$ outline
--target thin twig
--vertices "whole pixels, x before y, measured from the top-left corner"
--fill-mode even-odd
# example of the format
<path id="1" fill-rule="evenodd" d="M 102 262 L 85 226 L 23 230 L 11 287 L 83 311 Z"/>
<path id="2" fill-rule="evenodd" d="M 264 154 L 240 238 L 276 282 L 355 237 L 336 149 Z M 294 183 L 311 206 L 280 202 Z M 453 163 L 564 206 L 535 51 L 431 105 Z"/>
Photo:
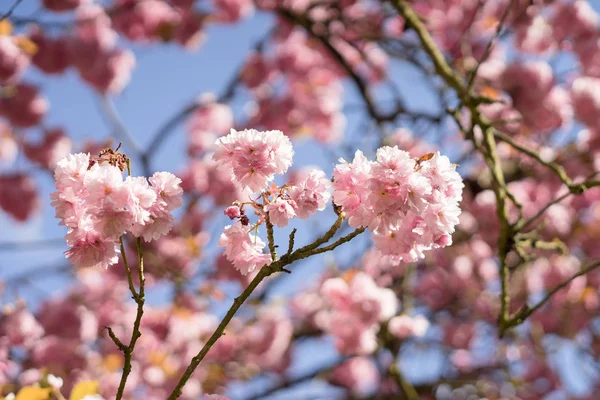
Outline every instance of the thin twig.
<path id="1" fill-rule="evenodd" d="M 277 260 L 277 256 L 274 238 L 274 229 L 273 225 L 270 220 L 269 212 L 265 212 L 265 223 L 267 232 L 268 246 L 271 256 L 272 260 L 275 261 Z"/>
<path id="2" fill-rule="evenodd" d="M 407 400 L 419 400 L 419 395 L 417 391 L 413 385 L 407 380 L 401 372 L 395 361 L 388 366 L 388 374 L 395 380 L 399 387 L 404 393 Z"/>
<path id="3" fill-rule="evenodd" d="M 316 248 L 332 238 L 339 228 L 344 217 L 341 214 L 336 221 L 324 236 L 316 240 L 311 244 L 303 247 L 291 253 L 287 253 L 277 260 L 268 265 L 262 267 L 256 277 L 252 280 L 239 297 L 235 298 L 232 305 L 221 322 L 196 356 L 192 358 L 188 366 L 168 398 L 170 400 L 177 399 L 182 393 L 183 388 L 201 362 L 205 357 L 216 342 L 224 333 L 225 329 L 244 302 L 248 299 L 257 286 L 266 278 L 275 273 L 286 271 L 285 266 L 292 264 L 293 262 L 328 250 L 332 250 L 336 247 L 350 240 L 342 238 L 337 241 L 331 246 L 327 246 L 327 250 Z M 290 235 L 290 242 L 294 236 Z M 294 247 L 290 244 L 289 248 Z"/>
<path id="4" fill-rule="evenodd" d="M 391 0 L 393 5 L 411 28 L 416 32 L 425 51 L 433 63 L 436 71 L 449 86 L 453 88 L 463 104 L 468 108 L 471 114 L 472 126 L 478 125 L 483 132 L 483 146 L 485 150 L 482 154 L 487 165 L 491 172 L 493 179 L 493 189 L 496 196 L 496 211 L 500 226 L 500 231 L 498 239 L 498 254 L 500 262 L 501 300 L 501 308 L 499 318 L 499 323 L 501 327 L 509 318 L 508 304 L 510 299 L 508 291 L 509 275 L 508 266 L 506 262 L 506 257 L 512 246 L 514 232 L 509 220 L 506 198 L 514 199 L 507 189 L 500 159 L 497 152 L 493 126 L 479 113 L 478 106 L 486 100 L 473 95 L 462 79 L 449 65 L 424 24 L 408 2 L 404 0 Z M 470 139 L 477 149 L 478 144 L 474 136 Z"/>
<path id="5" fill-rule="evenodd" d="M 515 0 L 510 0 L 499 22 L 496 30 L 493 36 L 489 41 L 484 51 L 484 53 L 471 74 L 469 78 L 467 86 L 469 91 L 473 86 L 473 84 L 480 68 L 481 64 L 485 62 L 489 56 L 492 48 L 495 42 L 500 36 L 506 20 L 514 4 Z"/>
<path id="6" fill-rule="evenodd" d="M 504 331 L 510 328 L 521 324 L 531 315 L 539 309 L 546 303 L 548 302 L 553 295 L 570 284 L 573 280 L 590 272 L 599 267 L 600 267 L 600 260 L 584 268 L 557 286 L 549 292 L 547 294 L 544 298 L 533 306 L 529 307 L 527 304 L 509 320 L 507 322 L 504 327 Z"/>
<path id="7" fill-rule="evenodd" d="M 244 400 L 258 400 L 263 399 L 282 390 L 287 389 L 316 378 L 317 376 L 326 374 L 327 373 L 343 363 L 347 358 L 338 358 L 331 362 L 317 368 L 304 374 L 294 377 L 287 378 L 278 384 L 266 389 L 259 393 L 255 393 Z"/>
<path id="8" fill-rule="evenodd" d="M 134 323 L 129 345 L 125 346 L 114 334 L 112 330 L 108 327 L 107 328 L 110 337 L 117 346 L 124 353 L 124 363 L 123 370 L 116 396 L 116 400 L 122 399 L 128 377 L 131 371 L 132 365 L 132 358 L 134 349 L 137 341 L 141 335 L 140 326 L 144 310 L 143 309 L 145 301 L 145 284 L 144 269 L 143 254 L 140 237 L 136 239 L 136 244 L 139 264 L 138 265 L 139 291 L 136 292 L 132 282 L 131 271 L 127 262 L 122 237 L 121 240 L 121 251 L 127 274 L 130 285 L 130 290 L 137 305 L 136 317 Z"/>
<path id="9" fill-rule="evenodd" d="M 10 17 L 19 5 L 23 0 L 16 0 L 9 9 L 8 11 L 1 16 L 0 17 L 0 22 Z"/>

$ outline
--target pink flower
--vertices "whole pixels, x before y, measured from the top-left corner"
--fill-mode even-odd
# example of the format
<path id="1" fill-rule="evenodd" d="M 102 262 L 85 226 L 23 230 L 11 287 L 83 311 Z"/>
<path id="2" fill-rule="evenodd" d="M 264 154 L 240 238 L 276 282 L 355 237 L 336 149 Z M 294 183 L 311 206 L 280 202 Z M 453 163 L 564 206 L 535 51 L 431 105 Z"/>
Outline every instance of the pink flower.
<path id="1" fill-rule="evenodd" d="M 12 173 L 14 174 L 0 175 L 0 209 L 6 212 L 18 221 L 25 221 L 31 217 L 40 207 L 40 201 L 35 183 L 31 176 L 19 173 Z"/>
<path id="2" fill-rule="evenodd" d="M 156 240 L 167 234 L 171 231 L 173 224 L 173 216 L 165 209 L 156 205 L 156 204 L 148 210 L 150 213 L 149 220 L 143 224 L 134 224 L 131 229 L 134 236 L 141 237 L 147 242 Z"/>
<path id="3" fill-rule="evenodd" d="M 11 346 L 24 346 L 29 348 L 45 334 L 44 329 L 32 314 L 25 308 L 13 311 L 7 311 L 2 317 L 2 325 L 0 325 L 0 333 L 4 338 L 5 336 Z"/>
<path id="4" fill-rule="evenodd" d="M 37 143 L 32 143 L 25 140 L 22 144 L 23 152 L 27 158 L 45 168 L 51 169 L 55 167 L 58 161 L 68 155 L 72 147 L 72 141 L 68 136 L 64 134 L 63 130 L 59 128 L 45 130 L 42 140 Z"/>
<path id="5" fill-rule="evenodd" d="M 380 375 L 376 366 L 372 359 L 365 357 L 353 357 L 332 371 L 329 379 L 331 383 L 347 388 L 353 393 L 361 397 L 367 395 L 372 392 L 378 387 L 380 380 Z"/>
<path id="6" fill-rule="evenodd" d="M 149 181 L 157 195 L 157 201 L 161 202 L 161 204 L 169 210 L 173 210 L 180 207 L 183 202 L 182 196 L 183 190 L 180 185 L 182 180 L 170 172 L 156 172 L 149 179 Z"/>
<path id="7" fill-rule="evenodd" d="M 516 45 L 521 51 L 533 53 L 541 53 L 553 51 L 557 48 L 557 44 L 553 35 L 553 28 L 545 17 L 541 15 L 534 16 L 528 25 L 519 27 L 516 36 Z"/>
<path id="8" fill-rule="evenodd" d="M 269 131 L 261 132 L 254 130 L 247 130 L 239 132 L 232 129 L 230 134 L 217 140 L 215 153 L 213 159 L 231 171 L 233 181 L 238 183 L 242 188 L 248 188 L 256 193 L 266 187 L 267 182 L 272 180 L 275 174 L 284 174 L 292 163 L 293 151 L 291 141 L 280 131 Z"/>
<path id="9" fill-rule="evenodd" d="M 573 82 L 571 90 L 571 94 L 575 115 L 577 119 L 591 128 L 600 129 L 600 120 L 598 116 L 600 113 L 600 78 L 588 77 L 578 77 Z"/>
<path id="10" fill-rule="evenodd" d="M 371 164 L 360 150 L 355 153 L 353 162 L 349 163 L 342 159 L 340 159 L 341 164 L 339 164 L 335 167 L 333 175 L 333 200 L 335 204 L 341 207 L 348 217 L 351 226 L 356 228 L 362 226 L 368 211 L 367 206 L 366 189 L 371 173 Z"/>
<path id="11" fill-rule="evenodd" d="M 287 226 L 289 220 L 296 216 L 296 212 L 297 206 L 294 200 L 287 199 L 283 199 L 279 197 L 264 207 L 264 211 L 268 213 L 270 218 L 271 222 L 279 227 L 283 227 Z"/>
<path id="12" fill-rule="evenodd" d="M 136 64 L 135 57 L 131 51 L 118 49 L 107 53 L 96 56 L 94 65 L 88 69 L 80 69 L 81 76 L 84 80 L 101 93 L 116 94 L 120 93 L 130 80 L 131 74 Z"/>
<path id="13" fill-rule="evenodd" d="M 276 71 L 271 64 L 261 53 L 253 52 L 248 57 L 241 76 L 243 83 L 251 89 L 253 89 L 261 85 L 262 83 L 267 82 L 275 75 Z"/>
<path id="14" fill-rule="evenodd" d="M 19 147 L 15 138 L 13 134 L 11 134 L 7 127 L 1 124 L 0 125 L 0 164 L 9 165 L 16 159 L 18 152 Z"/>
<path id="15" fill-rule="evenodd" d="M 206 35 L 203 29 L 205 23 L 206 15 L 194 9 L 190 9 L 183 12 L 181 21 L 175 26 L 174 39 L 188 49 L 196 49 L 201 46 L 205 39 Z"/>
<path id="16" fill-rule="evenodd" d="M 0 84 L 6 84 L 15 83 L 28 66 L 30 62 L 30 58 L 18 45 L 15 38 L 11 36 L 4 36 L 0 35 Z"/>
<path id="17" fill-rule="evenodd" d="M 296 186 L 292 187 L 289 191 L 290 198 L 296 203 L 297 207 L 296 213 L 299 218 L 306 219 L 311 214 L 324 210 L 331 196 L 329 190 L 331 187 L 331 182 L 326 176 L 324 172 L 320 170 L 315 169 L 310 171 L 309 175 L 301 182 Z"/>
<path id="18" fill-rule="evenodd" d="M 67 188 L 72 188 L 75 193 L 81 190 L 83 186 L 86 173 L 90 164 L 90 154 L 78 153 L 76 154 L 70 154 L 58 162 L 54 171 L 55 184 L 58 190 L 61 191 Z"/>
<path id="19" fill-rule="evenodd" d="M 205 394 L 202 400 L 231 400 L 230 398 L 222 395 L 214 394 Z"/>
<path id="20" fill-rule="evenodd" d="M 79 8 L 75 13 L 75 25 L 73 29 L 73 33 L 69 38 L 69 54 L 72 62 L 79 71 L 91 70 L 98 63 L 98 59 L 114 50 L 117 38 L 117 33 L 112 29 L 110 17 L 105 12 L 101 6 L 95 4 L 91 4 Z"/>
<path id="21" fill-rule="evenodd" d="M 552 32 L 556 40 L 563 40 L 568 37 L 577 39 L 594 35 L 597 31 L 598 15 L 589 2 L 584 0 L 576 0 L 573 2 L 559 2 L 554 10 L 554 15 L 551 20 L 552 28 Z"/>
<path id="22" fill-rule="evenodd" d="M 316 320 L 317 325 L 334 336 L 338 350 L 345 354 L 368 354 L 376 348 L 376 334 L 379 329 L 379 322 L 389 319 L 396 313 L 398 305 L 396 294 L 390 289 L 379 287 L 372 278 L 364 273 L 359 272 L 348 282 L 341 278 L 332 278 L 324 281 L 321 287 L 321 293 L 325 301 L 330 308 L 326 307 L 317 313 Z"/>
<path id="23" fill-rule="evenodd" d="M 460 210 L 458 203 L 462 197 L 463 182 L 448 158 L 435 153 L 417 161 L 407 153 L 395 147 L 386 146 L 377 150 L 377 161 L 369 163 L 359 151 L 355 156 L 354 163 L 350 164 L 344 161 L 336 166 L 334 172 L 334 189 L 333 200 L 349 218 L 349 224 L 353 227 L 367 227 L 375 233 L 373 239 L 378 249 L 386 255 L 394 256 L 395 261 L 415 261 L 423 256 L 423 251 L 436 247 L 441 247 L 451 243 L 449 235 L 454 232 Z"/>
<path id="24" fill-rule="evenodd" d="M 406 315 L 399 315 L 401 316 L 396 316 L 389 320 L 388 325 L 388 331 L 398 338 L 403 339 L 412 336 L 423 337 L 429 327 L 430 323 L 424 316 L 420 315 L 413 317 Z"/>
<path id="25" fill-rule="evenodd" d="M 102 164 L 96 163 L 88 170 L 84 170 L 84 186 L 86 194 L 85 199 L 91 206 L 101 207 L 106 203 L 115 204 L 124 206 L 127 202 L 127 198 L 128 192 L 124 185 L 122 172 L 118 167 L 104 163 Z"/>
<path id="26" fill-rule="evenodd" d="M 189 144 L 191 153 L 196 153 L 212 149 L 217 138 L 228 133 L 233 125 L 233 114 L 231 108 L 226 104 L 215 103 L 213 97 L 208 95 L 203 95 L 199 101 L 201 103 L 189 120 L 188 131 Z"/>
<path id="27" fill-rule="evenodd" d="M 165 2 L 157 0 L 146 0 L 142 1 L 128 0 L 117 0 L 116 5 L 120 11 L 114 14 L 113 21 L 115 29 L 131 40 L 135 41 L 148 42 L 157 39 L 163 38 L 169 40 L 170 36 L 163 36 L 179 22 L 180 16 L 178 12 Z"/>
<path id="28" fill-rule="evenodd" d="M 53 38 L 46 35 L 42 29 L 35 25 L 29 34 L 29 38 L 37 46 L 37 50 L 32 58 L 33 64 L 42 71 L 47 74 L 56 74 L 64 72 L 71 64 L 68 39 L 64 37 Z"/>
<path id="29" fill-rule="evenodd" d="M 67 243 L 72 248 L 65 252 L 66 257 L 77 267 L 101 267 L 106 268 L 118 262 L 117 243 L 113 240 L 104 239 L 101 234 L 90 226 L 80 227 L 71 231 L 66 235 Z"/>
<path id="30" fill-rule="evenodd" d="M 231 220 L 238 218 L 241 216 L 240 208 L 237 206 L 229 206 L 231 207 L 227 207 L 224 211 L 224 215 L 228 216 Z"/>
<path id="31" fill-rule="evenodd" d="M 26 128 L 39 125 L 49 108 L 48 101 L 40 95 L 37 88 L 28 84 L 20 83 L 13 88 L 10 93 L 0 97 L 0 116 L 4 116 L 11 123 L 16 127 Z"/>
<path id="32" fill-rule="evenodd" d="M 219 21 L 224 22 L 235 22 L 251 14 L 254 10 L 254 6 L 252 0 L 213 0 L 214 3 L 217 9 L 217 17 Z"/>
<path id="33" fill-rule="evenodd" d="M 90 0 L 43 0 L 43 5 L 48 9 L 56 12 L 60 12 L 69 11 L 78 8 L 82 4 Z"/>
<path id="34" fill-rule="evenodd" d="M 143 225 L 150 219 L 150 208 L 154 206 L 157 201 L 157 194 L 149 185 L 145 177 L 130 177 L 130 176 L 125 179 L 124 185 L 127 190 L 127 206 L 133 215 L 134 223 Z"/>
<path id="35" fill-rule="evenodd" d="M 224 228 L 221 236 L 218 242 L 218 247 L 225 247 L 225 254 L 228 260 L 232 262 L 235 268 L 245 275 L 253 271 L 258 267 L 269 264 L 272 260 L 270 254 L 263 254 L 262 250 L 265 246 L 264 242 L 259 238 L 250 234 L 252 227 L 243 225 L 240 221 L 236 221 L 234 225 L 229 225 Z"/>

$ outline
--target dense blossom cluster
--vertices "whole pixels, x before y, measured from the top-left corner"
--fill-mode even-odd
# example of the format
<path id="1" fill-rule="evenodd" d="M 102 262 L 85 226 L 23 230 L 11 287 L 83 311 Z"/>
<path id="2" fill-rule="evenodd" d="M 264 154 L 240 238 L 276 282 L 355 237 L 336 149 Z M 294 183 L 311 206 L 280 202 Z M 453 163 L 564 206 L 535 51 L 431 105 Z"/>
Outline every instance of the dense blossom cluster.
<path id="1" fill-rule="evenodd" d="M 291 143 L 287 137 L 280 131 L 273 131 L 261 132 L 254 130 L 246 130 L 239 132 L 232 130 L 230 134 L 219 139 L 216 144 L 216 151 L 212 158 L 225 168 L 231 171 L 232 180 L 237 183 L 244 189 L 248 189 L 255 194 L 267 186 L 267 182 L 272 181 L 275 175 L 285 173 L 292 163 L 293 151 Z"/>
<path id="2" fill-rule="evenodd" d="M 438 153 L 426 155 L 421 159 L 414 159 L 406 152 L 396 146 L 377 149 L 377 161 L 368 161 L 359 150 L 351 164 L 342 159 L 333 174 L 333 201 L 346 213 L 350 225 L 354 227 L 368 227 L 374 234 L 374 242 L 381 252 L 398 260 L 413 262 L 423 257 L 423 252 L 434 247 L 444 247 L 452 243 L 451 235 L 459 221 L 460 209 L 458 204 L 462 198 L 462 179 L 448 159 Z"/>
<path id="3" fill-rule="evenodd" d="M 293 150 L 290 140 L 279 131 L 260 132 L 255 130 L 247 130 L 240 132 L 232 130 L 230 134 L 217 140 L 216 149 L 213 157 L 231 176 L 231 181 L 243 191 L 255 193 L 264 190 L 269 190 L 268 185 L 276 174 L 284 174 L 292 164 Z M 265 203 L 261 205 L 252 201 L 248 204 L 258 209 L 259 215 L 268 214 L 271 223 L 279 227 L 285 227 L 291 219 L 296 217 L 305 218 L 319 210 L 324 209 L 330 197 L 329 191 L 330 183 L 322 170 L 312 170 L 305 179 L 292 186 L 286 185 L 271 192 L 271 199 L 265 198 Z M 269 264 L 272 260 L 270 254 L 263 254 L 264 242 L 256 235 L 251 234 L 259 225 L 251 226 L 248 217 L 243 213 L 244 202 L 226 209 L 224 214 L 237 221 L 232 225 L 226 226 L 218 243 L 222 247 L 226 247 L 225 256 L 245 275 L 262 265 Z"/>
<path id="4" fill-rule="evenodd" d="M 386 146 L 377 150 L 377 161 L 369 162 L 359 150 L 351 164 L 344 161 L 336 167 L 333 176 L 333 201 L 345 213 L 352 228 L 367 227 L 375 233 L 373 240 L 381 252 L 392 257 L 397 261 L 415 261 L 423 256 L 423 252 L 434 247 L 444 247 L 452 243 L 451 235 L 459 221 L 460 208 L 458 204 L 462 197 L 463 181 L 447 157 L 431 153 L 420 159 L 414 159 L 405 151 Z M 262 205 L 252 201 L 248 202 L 267 216 L 270 223 L 282 228 L 294 217 L 305 218 L 319 210 L 323 210 L 331 196 L 329 190 L 332 185 L 321 170 L 313 170 L 296 185 L 286 185 L 275 190 L 268 187 L 275 174 L 285 173 L 292 162 L 293 149 L 290 142 L 281 132 L 248 130 L 241 132 L 234 131 L 217 140 L 214 159 L 230 171 L 232 180 L 243 188 L 255 193 L 263 190 L 270 194 Z M 262 221 L 252 227 L 242 210 L 235 207 L 224 210 L 231 219 L 240 218 L 234 225 L 225 227 L 218 246 L 226 247 L 225 255 L 244 275 L 273 260 L 269 256 L 261 253 L 266 244 L 257 236 L 252 237 L 251 232 L 256 230 Z"/>
<path id="5" fill-rule="evenodd" d="M 128 177 L 124 179 L 122 170 L 116 165 L 101 157 L 97 161 L 84 152 L 73 155 L 69 155 L 58 162 L 55 171 L 55 184 L 57 191 L 52 194 L 52 204 L 56 210 L 56 216 L 69 230 L 66 236 L 67 243 L 71 248 L 65 253 L 72 263 L 81 267 L 98 266 L 107 267 L 118 262 L 117 243 L 123 234 L 130 232 L 137 237 L 142 237 L 147 242 L 158 239 L 170 231 L 173 223 L 172 211 L 182 204 L 182 191 L 179 178 L 168 172 L 158 172 L 148 179 L 141 177 Z"/>
<path id="6" fill-rule="evenodd" d="M 225 306 L 256 277 L 261 267 L 284 255 L 290 225 L 298 229 L 295 250 L 323 231 L 319 223 L 339 216 L 345 221 L 328 244 L 346 236 L 349 227 L 369 230 L 335 253 L 305 266 L 300 261 L 257 287 L 184 386 L 180 398 L 211 400 L 292 397 L 300 390 L 320 398 L 520 399 L 571 398 L 595 400 L 600 386 L 597 370 L 600 353 L 600 268 L 592 269 L 600 257 L 600 190 L 596 189 L 600 167 L 600 24 L 596 2 L 584 0 L 411 0 L 380 1 L 184 0 L 42 0 L 38 12 L 29 14 L 23 1 L 0 25 L 0 210 L 26 230 L 40 222 L 44 174 L 55 171 L 58 191 L 51 196 L 61 221 L 68 229 L 69 259 L 79 267 L 117 263 L 117 241 L 124 232 L 151 241 L 143 246 L 147 300 L 123 398 L 165 399 L 218 325 Z M 9 269 L 0 284 L 0 399 L 33 395 L 90 400 L 115 399 L 124 364 L 122 353 L 108 335 L 107 326 L 122 342 L 131 336 L 136 313 L 124 268 L 68 270 L 76 279 L 53 297 L 27 304 L 34 284 L 56 273 L 46 264 L 39 274 Z M 150 172 L 158 155 L 177 151 L 168 137 L 181 122 L 188 128 L 177 179 L 169 173 L 125 178 L 121 168 L 88 156 L 112 145 L 96 140 L 77 146 L 62 127 L 61 100 L 52 98 L 53 81 L 79 82 L 105 98 L 121 94 L 131 79 L 135 83 L 125 95 L 132 101 L 148 76 L 143 55 L 148 51 L 163 57 L 199 44 L 222 27 L 252 17 L 274 24 L 241 60 L 227 86 L 215 94 L 185 93 L 191 100 L 158 127 L 148 149 L 131 156 Z M 449 86 L 417 36 L 414 21 L 405 21 L 397 6 L 403 4 L 415 11 L 458 80 Z M 502 286 L 508 285 L 508 316 L 518 315 L 551 294 L 551 298 L 499 340 Z M 321 145 L 315 159 L 329 174 L 313 167 L 291 170 L 292 155 L 311 151 Z M 498 180 L 488 163 L 496 151 L 504 183 Z M 471 98 L 452 94 L 456 82 L 468 84 Z M 178 86 L 181 76 L 161 71 L 160 80 Z M 132 243 L 123 241 L 128 260 L 136 260 Z M 495 148 L 487 149 L 483 134 L 494 133 Z M 181 203 L 182 189 L 189 201 L 175 216 L 171 212 Z M 223 227 L 222 211 L 231 221 L 219 237 L 212 234 Z M 268 223 L 273 230 L 274 249 L 267 249 Z M 20 249 L 10 241 L 0 243 L 0 251 Z M 8 256 L 7 266 L 21 265 L 21 257 Z M 86 384 L 86 396 L 68 395 Z M 461 161 L 460 177 L 448 158 Z M 496 194 L 506 190 L 503 205 Z"/>
<path id="7" fill-rule="evenodd" d="M 342 278 L 332 278 L 322 282 L 321 291 L 325 307 L 315 315 L 315 322 L 319 327 L 333 336 L 338 350 L 341 354 L 362 355 L 373 353 L 377 348 L 377 334 L 379 330 L 379 323 L 388 320 L 396 314 L 398 306 L 398 300 L 396 295 L 391 289 L 378 287 L 370 276 L 359 272 L 350 277 L 347 281 Z"/>

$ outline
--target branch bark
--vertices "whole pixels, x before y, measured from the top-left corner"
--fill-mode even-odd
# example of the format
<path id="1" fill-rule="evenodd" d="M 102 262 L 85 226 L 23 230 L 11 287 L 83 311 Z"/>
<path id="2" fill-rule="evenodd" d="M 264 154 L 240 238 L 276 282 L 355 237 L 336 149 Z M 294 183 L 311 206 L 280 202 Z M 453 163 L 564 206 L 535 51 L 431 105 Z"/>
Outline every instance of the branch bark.
<path id="1" fill-rule="evenodd" d="M 249 284 L 239 297 L 235 298 L 232 305 L 221 322 L 197 355 L 193 358 L 168 398 L 170 400 L 174 400 L 181 396 L 183 387 L 191 377 L 195 370 L 219 338 L 225 334 L 224 331 L 239 309 L 250 296 L 260 283 L 266 278 L 278 272 L 283 272 L 288 271 L 284 268 L 296 261 L 326 251 L 332 250 L 361 233 L 365 229 L 359 229 L 355 231 L 353 236 L 348 238 L 349 235 L 336 241 L 332 245 L 319 249 L 316 248 L 330 240 L 335 234 L 341 225 L 343 218 L 341 214 L 325 235 L 310 244 L 290 253 L 290 250 L 293 246 L 293 235 L 290 235 L 290 242 L 287 253 L 277 260 L 268 265 L 263 266 L 255 278 Z"/>

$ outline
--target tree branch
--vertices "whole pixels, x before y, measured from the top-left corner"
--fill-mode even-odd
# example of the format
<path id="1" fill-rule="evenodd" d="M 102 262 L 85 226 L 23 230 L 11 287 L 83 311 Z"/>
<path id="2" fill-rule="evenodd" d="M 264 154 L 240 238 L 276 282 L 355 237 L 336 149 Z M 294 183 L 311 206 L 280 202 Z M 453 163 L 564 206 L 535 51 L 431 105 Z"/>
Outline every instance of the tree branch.
<path id="1" fill-rule="evenodd" d="M 573 280 L 590 272 L 599 267 L 600 267 L 600 261 L 598 261 L 589 265 L 566 280 L 547 293 L 547 294 L 543 299 L 533 306 L 526 305 L 505 323 L 504 330 L 506 330 L 512 327 L 522 324 L 526 319 L 550 300 L 553 295 L 570 284 Z"/>
<path id="2" fill-rule="evenodd" d="M 134 323 L 130 343 L 126 346 L 118 339 L 110 327 L 106 327 L 110 337 L 117 346 L 124 354 L 124 363 L 123 370 L 116 396 L 116 400 L 121 400 L 123 396 L 127 380 L 132 368 L 132 358 L 134 349 L 137 341 L 141 335 L 140 327 L 143 314 L 143 309 L 145 301 L 145 283 L 143 255 L 141 243 L 141 239 L 137 237 L 136 242 L 139 264 L 138 268 L 139 288 L 137 293 L 134 287 L 131 271 L 127 261 L 122 236 L 120 240 L 121 248 L 121 252 L 128 278 L 129 286 L 133 298 L 137 305 L 136 317 Z"/>
<path id="3" fill-rule="evenodd" d="M 244 400 L 260 400 L 265 398 L 282 390 L 290 388 L 315 378 L 320 375 L 325 374 L 342 364 L 347 358 L 339 358 L 331 362 L 306 373 L 295 377 L 285 379 L 280 383 L 265 390 L 259 393 L 255 393 Z"/>
<path id="4" fill-rule="evenodd" d="M 0 17 L 0 22 L 11 17 L 11 16 L 19 5 L 23 0 L 16 0 L 8 10 L 8 11 L 1 16 Z"/>
<path id="5" fill-rule="evenodd" d="M 219 338 L 224 335 L 225 329 L 242 305 L 250 296 L 255 289 L 264 279 L 277 272 L 287 271 L 284 267 L 300 259 L 329 250 L 333 250 L 338 246 L 350 240 L 343 238 L 328 246 L 326 250 L 316 248 L 331 239 L 339 228 L 344 217 L 340 215 L 333 225 L 323 237 L 319 238 L 309 245 L 303 247 L 291 253 L 287 253 L 277 260 L 268 265 L 263 266 L 257 275 L 249 284 L 239 297 L 235 298 L 232 305 L 221 322 L 197 355 L 193 358 L 168 398 L 170 400 L 174 400 L 181 396 L 183 388 L 192 375 L 195 370 Z M 290 235 L 290 241 L 293 241 L 293 235 Z M 294 247 L 291 243 L 289 248 Z"/>
<path id="6" fill-rule="evenodd" d="M 269 213 L 265 211 L 265 223 L 267 232 L 268 246 L 271 256 L 272 260 L 275 261 L 277 260 L 277 256 L 274 238 L 273 224 L 271 223 Z"/>
<path id="7" fill-rule="evenodd" d="M 481 151 L 485 161 L 493 176 L 493 187 L 496 197 L 496 209 L 500 227 L 500 232 L 498 240 L 498 252 L 500 263 L 501 296 L 501 308 L 499 318 L 499 323 L 501 327 L 509 318 L 508 304 L 510 300 L 508 291 L 509 275 L 508 267 L 506 263 L 506 257 L 512 246 L 514 232 L 509 220 L 506 198 L 513 198 L 506 187 L 501 162 L 497 153 L 493 127 L 479 112 L 478 107 L 485 99 L 475 97 L 459 75 L 453 71 L 438 48 L 425 25 L 406 0 L 391 0 L 393 5 L 405 20 L 407 24 L 416 32 L 423 47 L 434 65 L 436 71 L 450 87 L 454 89 L 462 104 L 468 108 L 470 112 L 473 126 L 478 125 L 483 132 L 483 147 L 486 151 Z M 480 147 L 473 134 L 471 140 L 476 148 Z"/>

